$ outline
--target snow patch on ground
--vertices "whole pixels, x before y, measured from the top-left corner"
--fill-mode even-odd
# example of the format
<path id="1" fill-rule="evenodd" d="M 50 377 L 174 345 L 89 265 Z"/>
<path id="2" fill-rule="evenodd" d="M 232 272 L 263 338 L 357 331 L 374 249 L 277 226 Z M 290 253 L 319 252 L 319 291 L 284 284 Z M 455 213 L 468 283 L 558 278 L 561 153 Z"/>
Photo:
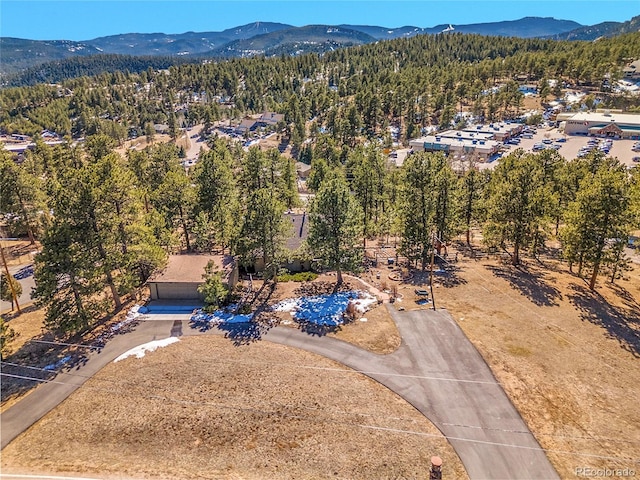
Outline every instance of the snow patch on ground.
<path id="1" fill-rule="evenodd" d="M 68 355 L 52 364 L 47 365 L 42 369 L 49 371 L 53 371 L 57 370 L 72 359 L 72 355 Z"/>
<path id="2" fill-rule="evenodd" d="M 358 314 L 363 314 L 378 303 L 378 299 L 369 293 L 361 291 L 350 291 L 332 294 L 293 298 L 284 300 L 273 306 L 271 311 L 284 312 L 289 312 L 295 320 L 315 323 L 321 325 L 336 325 L 344 323 L 343 315 L 349 304 L 353 303 Z M 197 327 L 207 329 L 214 325 L 252 322 L 253 314 L 236 314 L 232 312 L 236 309 L 236 305 L 231 305 L 225 309 L 208 314 L 199 309 L 190 319 L 191 324 Z M 282 321 L 284 325 L 292 323 L 289 321 Z"/>
<path id="3" fill-rule="evenodd" d="M 230 312 L 235 308 L 230 308 L 227 310 L 219 310 L 212 313 L 206 313 L 199 309 L 193 316 L 192 314 L 190 321 L 197 324 L 200 323 L 215 324 L 215 325 L 223 323 L 247 323 L 251 321 L 253 314 L 235 314 Z"/>
<path id="4" fill-rule="evenodd" d="M 129 350 L 118 357 L 113 362 L 118 362 L 131 356 L 136 356 L 136 358 L 143 358 L 147 352 L 152 352 L 159 348 L 164 347 L 179 341 L 178 337 L 171 337 L 161 340 L 153 341 L 139 346 Z"/>
<path id="5" fill-rule="evenodd" d="M 367 292 L 355 291 L 349 291 L 332 294 L 303 297 L 285 300 L 277 304 L 273 308 L 274 311 L 289 312 L 295 320 L 314 323 L 320 325 L 338 325 L 344 323 L 343 315 L 351 301 L 355 305 L 357 313 L 363 313 L 379 302 L 377 298 Z"/>

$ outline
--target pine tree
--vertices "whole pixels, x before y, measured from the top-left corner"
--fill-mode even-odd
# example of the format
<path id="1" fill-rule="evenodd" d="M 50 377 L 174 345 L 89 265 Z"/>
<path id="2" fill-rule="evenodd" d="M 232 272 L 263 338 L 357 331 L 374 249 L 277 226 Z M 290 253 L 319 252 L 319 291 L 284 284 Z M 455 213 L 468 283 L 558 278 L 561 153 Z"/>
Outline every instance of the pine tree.
<path id="1" fill-rule="evenodd" d="M 629 205 L 629 182 L 626 168 L 614 159 L 606 159 L 593 175 L 586 176 L 581 183 L 575 200 L 569 204 L 565 218 L 566 225 L 560 233 L 566 258 L 571 261 L 578 259 L 592 270 L 588 288 L 594 291 L 599 271 L 603 265 L 612 264 L 620 260 L 620 256 L 614 253 L 621 243 L 626 243 L 631 220 Z"/>
<path id="2" fill-rule="evenodd" d="M 239 195 L 234 172 L 234 161 L 228 148 L 220 139 L 213 143 L 211 151 L 202 152 L 194 174 L 197 191 L 196 209 L 200 213 L 206 214 L 212 230 L 212 236 L 216 243 L 224 250 L 235 245 L 240 225 L 239 218 L 240 214 Z"/>
<path id="3" fill-rule="evenodd" d="M 454 219 L 453 212 L 454 176 L 443 155 L 438 153 L 427 153 L 421 152 L 408 157 L 403 166 L 402 196 L 400 210 L 400 217 L 402 237 L 400 251 L 412 261 L 420 261 L 422 270 L 426 267 L 436 236 L 442 241 L 446 241 L 451 233 Z"/>
<path id="4" fill-rule="evenodd" d="M 488 185 L 487 210 L 487 218 L 483 229 L 484 240 L 488 245 L 504 248 L 509 244 L 513 247 L 512 264 L 516 267 L 520 262 L 520 251 L 532 241 L 542 220 L 545 210 L 546 200 L 544 186 L 544 175 L 539 162 L 534 158 L 535 154 L 524 153 L 521 149 L 503 158 L 494 172 Z"/>
<path id="5" fill-rule="evenodd" d="M 0 154 L 0 212 L 4 214 L 10 228 L 14 232 L 26 232 L 31 243 L 34 244 L 37 237 L 48 222 L 49 217 L 45 204 L 45 196 L 41 178 L 31 173 L 24 167 L 16 164 L 4 149 Z"/>
<path id="6" fill-rule="evenodd" d="M 351 172 L 352 179 L 351 184 L 354 195 L 358 201 L 363 213 L 363 240 L 371 238 L 380 231 L 379 223 L 384 211 L 384 195 L 385 179 L 387 172 L 386 161 L 379 149 L 371 145 L 365 150 L 357 148 L 350 153 L 346 169 Z"/>
<path id="7" fill-rule="evenodd" d="M 337 284 L 343 283 L 342 271 L 358 271 L 361 265 L 363 252 L 359 244 L 361 240 L 362 230 L 362 211 L 356 200 L 351 194 L 343 176 L 336 175 L 325 179 L 311 203 L 309 218 L 310 224 L 307 242 L 314 256 L 320 260 L 323 266 L 337 271 Z"/>
<path id="8" fill-rule="evenodd" d="M 14 306 L 14 291 L 16 297 L 20 297 L 22 294 L 22 286 L 19 281 L 12 276 L 7 277 L 7 276 L 4 272 L 0 274 L 0 298 L 4 301 L 11 302 L 11 309 L 13 312 Z"/>
<path id="9" fill-rule="evenodd" d="M 262 261 L 265 269 L 265 279 L 275 279 L 282 257 L 285 241 L 291 227 L 284 215 L 285 206 L 277 197 L 277 192 L 272 188 L 262 188 L 249 193 L 247 198 L 238 248 L 238 252 L 242 258 L 242 263 L 247 266 L 254 264 L 259 257 Z"/>

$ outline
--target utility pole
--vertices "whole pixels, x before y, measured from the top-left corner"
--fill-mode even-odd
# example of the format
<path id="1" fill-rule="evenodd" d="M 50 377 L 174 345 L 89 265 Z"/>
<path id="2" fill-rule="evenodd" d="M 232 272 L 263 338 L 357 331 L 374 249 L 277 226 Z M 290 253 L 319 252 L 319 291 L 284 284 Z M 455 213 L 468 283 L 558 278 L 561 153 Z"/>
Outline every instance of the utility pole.
<path id="1" fill-rule="evenodd" d="M 4 253 L 4 247 L 0 243 L 0 253 L 7 278 L 7 282 L 11 291 L 13 299 L 15 303 L 18 314 L 22 313 L 21 311 L 15 289 L 12 281 L 11 280 L 11 276 L 9 272 L 6 260 Z"/>

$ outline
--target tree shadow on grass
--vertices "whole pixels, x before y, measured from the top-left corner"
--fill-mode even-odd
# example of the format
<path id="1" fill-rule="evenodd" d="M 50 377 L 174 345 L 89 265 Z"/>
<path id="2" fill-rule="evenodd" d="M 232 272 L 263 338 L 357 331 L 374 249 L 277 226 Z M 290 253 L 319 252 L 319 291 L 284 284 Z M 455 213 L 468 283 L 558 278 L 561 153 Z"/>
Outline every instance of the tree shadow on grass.
<path id="1" fill-rule="evenodd" d="M 453 263 L 447 263 L 449 264 L 434 265 L 433 280 L 434 284 L 438 284 L 443 287 L 447 288 L 451 288 L 462 285 L 467 284 L 467 280 L 460 276 L 461 268 Z M 430 272 L 428 268 L 423 271 L 419 269 L 411 271 L 410 277 L 406 279 L 403 279 L 402 283 L 411 285 L 420 286 L 428 285 L 430 281 Z"/>
<path id="2" fill-rule="evenodd" d="M 570 302 L 578 309 L 581 319 L 588 321 L 605 329 L 609 337 L 618 340 L 622 348 L 633 354 L 636 358 L 640 358 L 640 310 L 637 303 L 629 295 L 625 302 L 630 308 L 621 308 L 611 305 L 599 293 L 591 291 L 585 286 L 574 284 L 570 286 L 572 292 L 568 296 Z"/>
<path id="3" fill-rule="evenodd" d="M 512 287 L 518 291 L 536 305 L 541 306 L 559 306 L 559 301 L 563 299 L 560 291 L 550 284 L 543 273 L 537 272 L 522 266 L 518 268 L 508 265 L 502 266 L 486 266 L 495 276 L 505 280 L 510 283 Z"/>
<path id="4" fill-rule="evenodd" d="M 70 373 L 73 369 L 78 370 L 88 362 L 90 352 L 100 352 L 102 347 L 94 346 L 67 345 L 60 343 L 60 339 L 48 331 L 31 339 L 21 346 L 19 350 L 2 361 L 2 380 L 1 399 L 3 403 L 12 398 L 20 397 L 42 383 L 53 381 L 59 373 Z M 68 338 L 65 343 L 70 343 Z"/>

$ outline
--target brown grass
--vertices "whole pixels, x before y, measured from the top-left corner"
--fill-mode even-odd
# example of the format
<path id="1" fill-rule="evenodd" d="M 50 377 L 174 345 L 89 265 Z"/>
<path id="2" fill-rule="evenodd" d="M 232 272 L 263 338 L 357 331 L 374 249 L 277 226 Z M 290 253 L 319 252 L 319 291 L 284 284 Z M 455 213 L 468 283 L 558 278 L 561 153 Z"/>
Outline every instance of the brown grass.
<path id="1" fill-rule="evenodd" d="M 377 385 L 363 377 L 323 371 L 329 377 L 316 377 L 319 372 L 300 368 L 292 378 L 289 365 L 336 365 L 305 353 L 264 343 L 228 350 L 229 344 L 209 337 L 173 345 L 140 361 L 129 361 L 107 367 L 89 387 L 79 390 L 77 403 L 66 403 L 3 452 L 3 467 L 33 471 L 111 472 L 156 478 L 160 469 L 170 478 L 219 478 L 321 478 L 332 475 L 331 464 L 340 478 L 412 477 L 426 474 L 426 468 L 411 471 L 408 458 L 414 456 L 413 466 L 421 467 L 435 451 L 445 456 L 446 478 L 461 478 L 451 454 L 428 445 L 427 452 L 412 444 L 408 434 L 383 435 L 351 426 L 348 432 L 334 418 L 342 411 L 351 420 L 357 411 L 378 418 L 401 417 L 407 431 L 405 408 L 412 409 L 390 392 L 378 387 L 395 401 L 377 401 Z M 576 467 L 637 468 L 640 455 L 640 410 L 636 400 L 640 375 L 640 267 L 636 264 L 626 279 L 613 286 L 601 279 L 596 293 L 590 292 L 583 281 L 570 273 L 565 265 L 546 257 L 543 264 L 527 259 L 518 270 L 499 259 L 487 256 L 471 257 L 465 252 L 449 274 L 436 276 L 434 288 L 437 306 L 447 308 L 482 354 L 563 478 L 573 478 Z M 330 334 L 380 354 L 395 350 L 400 339 L 384 307 L 366 313 L 367 322 L 355 321 Z M 379 281 L 374 270 L 364 277 L 371 284 L 397 285 L 406 309 L 430 308 L 416 304 L 415 288 L 427 286 L 428 275 L 418 272 L 401 282 L 387 278 L 392 269 L 382 268 Z M 144 398 L 145 389 L 172 399 L 203 404 L 213 399 L 217 405 L 198 408 L 149 398 L 139 407 L 137 398 Z M 123 401 L 114 401 L 114 394 L 96 395 L 98 386 L 121 380 L 115 390 Z M 289 297 L 299 284 L 280 284 L 274 299 Z M 352 391 L 335 383 L 345 377 L 355 384 Z M 319 409 L 313 423 L 307 417 L 310 404 Z M 387 412 L 367 410 L 377 404 L 393 407 Z M 89 448 L 79 458 L 75 451 L 86 441 Z M 224 413 L 216 410 L 219 400 L 226 405 Z M 266 403 L 270 415 L 258 413 Z M 59 433 L 69 421 L 72 427 L 63 434 Z M 253 362 L 261 363 L 260 370 L 253 370 Z M 147 457 L 145 466 L 134 462 Z M 387 450 L 398 460 L 388 460 Z M 125 421 L 131 410 L 133 422 Z M 271 383 L 277 392 L 269 393 Z"/>
<path id="2" fill-rule="evenodd" d="M 640 456 L 640 410 L 636 398 L 640 381 L 640 268 L 637 264 L 627 279 L 614 286 L 600 279 L 596 293 L 590 292 L 582 280 L 568 272 L 566 265 L 544 258 L 544 266 L 526 258 L 524 267 L 516 269 L 498 259 L 488 258 L 480 260 L 461 256 L 454 273 L 436 282 L 435 295 L 438 307 L 446 307 L 479 350 L 543 447 L 549 450 L 548 456 L 562 478 L 573 478 L 577 467 L 638 468 L 637 460 Z M 406 284 L 401 288 L 409 298 L 415 286 Z"/>
<path id="3" fill-rule="evenodd" d="M 426 478 L 431 455 L 443 457 L 445 478 L 468 478 L 453 449 L 422 415 L 393 393 L 371 380 L 327 359 L 281 345 L 258 343 L 238 348 L 219 336 L 183 338 L 180 342 L 138 359 L 132 358 L 107 366 L 49 415 L 2 451 L 2 472 L 17 471 L 77 472 L 92 475 L 118 475 L 148 478 L 274 478 Z M 395 429 L 414 433 L 394 432 L 380 429 Z"/>

